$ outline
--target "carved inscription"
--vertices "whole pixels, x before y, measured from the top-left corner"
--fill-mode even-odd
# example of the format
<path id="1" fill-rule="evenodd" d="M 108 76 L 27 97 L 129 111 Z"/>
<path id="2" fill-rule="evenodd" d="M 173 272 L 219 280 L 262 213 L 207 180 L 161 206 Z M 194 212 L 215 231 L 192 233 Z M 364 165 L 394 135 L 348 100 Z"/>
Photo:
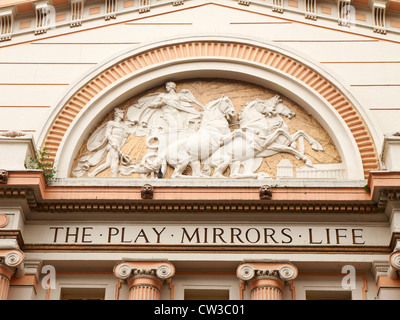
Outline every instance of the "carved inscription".
<path id="1" fill-rule="evenodd" d="M 363 228 L 337 227 L 290 227 L 262 226 L 254 227 L 232 226 L 206 226 L 192 227 L 186 226 L 124 227 L 120 226 L 100 227 L 95 226 L 77 227 L 68 227 L 54 226 L 48 228 L 49 236 L 48 242 L 55 244 L 88 244 L 131 245 L 155 245 L 159 244 L 168 245 L 311 245 L 315 246 L 322 245 L 365 245 L 368 236 Z"/>

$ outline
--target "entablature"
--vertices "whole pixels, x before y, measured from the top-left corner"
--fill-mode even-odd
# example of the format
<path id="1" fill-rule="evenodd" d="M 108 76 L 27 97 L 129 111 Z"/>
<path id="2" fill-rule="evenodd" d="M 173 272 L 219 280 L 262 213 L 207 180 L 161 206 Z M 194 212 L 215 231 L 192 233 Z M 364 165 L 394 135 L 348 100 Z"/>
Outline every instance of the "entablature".
<path id="1" fill-rule="evenodd" d="M 111 179 L 96 179 L 79 186 L 76 179 L 64 179 L 47 184 L 41 171 L 8 172 L 7 182 L 0 185 L 0 198 L 4 201 L 24 201 L 32 213 L 53 214 L 83 214 L 84 216 L 100 214 L 138 214 L 142 215 L 155 214 L 195 214 L 199 216 L 203 214 L 247 214 L 251 213 L 264 215 L 283 214 L 305 215 L 309 214 L 346 216 L 346 219 L 350 218 L 349 214 L 360 215 L 381 215 L 385 212 L 388 202 L 399 201 L 399 173 L 372 172 L 367 185 L 363 185 L 364 181 L 353 182 L 340 186 L 339 182 L 329 185 L 322 182 L 310 181 L 271 181 L 232 181 L 232 186 L 229 186 L 228 179 L 223 182 L 207 182 L 207 186 L 201 186 L 201 179 L 189 186 L 182 185 L 188 181 L 168 181 L 146 180 L 146 184 L 153 186 L 153 195 L 149 197 L 143 194 L 144 182 L 132 179 L 121 179 L 114 185 Z M 264 197 L 260 192 L 267 184 L 271 191 L 270 197 Z"/>

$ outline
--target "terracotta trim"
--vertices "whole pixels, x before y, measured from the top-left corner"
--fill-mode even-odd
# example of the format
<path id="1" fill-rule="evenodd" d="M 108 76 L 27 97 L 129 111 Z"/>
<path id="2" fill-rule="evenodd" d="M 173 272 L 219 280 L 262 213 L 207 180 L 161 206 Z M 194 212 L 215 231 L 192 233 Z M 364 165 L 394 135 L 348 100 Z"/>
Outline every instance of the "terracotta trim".
<path id="1" fill-rule="evenodd" d="M 99 94 L 105 89 L 124 77 L 134 73 L 144 68 L 158 64 L 145 58 L 149 56 L 153 56 L 161 63 L 169 61 L 176 61 L 190 57 L 223 57 L 242 60 L 265 65 L 267 67 L 276 69 L 303 82 L 311 89 L 323 96 L 339 114 L 346 123 L 357 143 L 364 168 L 365 179 L 371 170 L 379 170 L 378 154 L 375 147 L 372 136 L 365 121 L 341 90 L 313 70 L 297 61 L 280 53 L 253 45 L 233 42 L 203 41 L 183 42 L 154 49 L 128 58 L 109 68 L 94 78 L 74 94 L 59 112 L 49 129 L 43 141 L 43 145 L 47 145 L 50 152 L 50 161 L 54 161 L 61 142 L 60 136 L 51 133 L 56 129 L 64 137 L 74 119 L 91 100 L 94 96 Z M 362 149 L 356 138 L 360 136 L 368 137 L 373 152 L 367 152 Z M 68 108 L 74 117 L 64 120 L 63 116 Z M 259 50 L 263 54 L 253 55 L 248 53 Z M 353 112 L 354 116 L 348 117 L 349 110 Z M 128 70 L 122 66 L 130 66 Z"/>
<path id="2" fill-rule="evenodd" d="M 135 287 L 146 286 L 153 287 L 157 289 L 159 292 L 161 289 L 162 283 L 159 279 L 155 278 L 150 278 L 143 276 L 144 277 L 138 276 L 129 280 L 128 285 L 130 290 Z"/>
<path id="3" fill-rule="evenodd" d="M 379 276 L 377 282 L 377 287 L 378 295 L 381 288 L 400 288 L 400 279 L 393 280 L 391 279 L 387 276 Z"/>
<path id="4" fill-rule="evenodd" d="M 363 286 L 361 290 L 362 290 L 362 294 L 363 300 L 367 300 L 366 293 L 368 290 L 366 275 L 366 274 L 362 273 L 364 274 L 361 274 L 361 276 L 363 280 Z"/>
<path id="5" fill-rule="evenodd" d="M 38 283 L 37 279 L 35 275 L 26 275 L 23 277 L 19 278 L 13 277 L 10 282 L 10 285 L 13 286 L 33 286 L 36 293 Z"/>
<path id="6" fill-rule="evenodd" d="M 153 201 L 146 202 L 141 199 L 141 187 L 96 186 L 88 187 L 52 186 L 47 186 L 42 172 L 36 171 L 10 171 L 7 184 L 7 189 L 17 188 L 23 186 L 27 188 L 38 188 L 41 201 L 68 200 L 98 200 L 101 196 L 101 200 L 139 200 L 141 205 L 157 204 L 157 200 L 163 202 L 170 200 L 190 200 L 190 203 L 181 203 L 186 206 L 197 206 L 193 201 L 207 200 L 212 207 L 214 201 L 242 201 L 251 202 L 258 200 L 258 204 L 252 205 L 279 205 L 275 201 L 285 201 L 289 200 L 293 203 L 286 203 L 287 209 L 300 210 L 307 210 L 309 205 L 298 205 L 294 202 L 307 200 L 313 203 L 320 202 L 333 201 L 333 203 L 325 203 L 324 210 L 347 210 L 347 205 L 357 202 L 369 201 L 373 200 L 372 193 L 365 192 L 364 188 L 330 187 L 278 187 L 273 189 L 271 201 L 261 201 L 259 197 L 259 187 L 176 187 L 156 187 Z M 393 173 L 385 178 L 382 174 L 374 172 L 369 181 L 369 187 L 380 186 L 393 187 L 400 185 L 400 174 Z M 338 206 L 335 202 L 344 204 Z"/>
<path id="7" fill-rule="evenodd" d="M 14 273 L 11 269 L 0 265 L 0 276 L 4 276 L 5 277 L 9 280 L 11 280 L 12 277 Z"/>
<path id="8" fill-rule="evenodd" d="M 321 64 L 393 64 L 400 63 L 400 61 L 322 61 Z"/>
<path id="9" fill-rule="evenodd" d="M 170 300 L 175 300 L 175 285 L 173 283 L 173 279 L 174 281 L 173 277 L 170 281 L 169 285 L 170 291 Z"/>
<path id="10" fill-rule="evenodd" d="M 50 300 L 51 288 L 50 286 L 49 286 L 46 292 L 46 296 L 45 300 Z"/>
<path id="11" fill-rule="evenodd" d="M 9 222 L 8 216 L 5 214 L 0 213 L 0 228 L 2 228 L 6 226 L 7 226 L 7 225 Z"/>
<path id="12" fill-rule="evenodd" d="M 119 293 L 121 286 L 121 279 L 118 279 L 117 277 L 117 282 L 115 290 L 115 294 L 114 298 L 115 300 L 119 300 Z"/>
<path id="13" fill-rule="evenodd" d="M 283 281 L 278 280 L 274 279 L 256 279 L 250 281 L 250 291 L 252 291 L 257 288 L 262 287 L 272 287 L 280 290 L 281 292 L 283 289 L 284 285 Z"/>
<path id="14" fill-rule="evenodd" d="M 245 286 L 245 282 L 241 282 L 239 288 L 239 300 L 243 300 L 244 299 L 243 295 L 244 295 Z"/>
<path id="15" fill-rule="evenodd" d="M 297 300 L 296 295 L 296 289 L 294 283 L 294 282 L 293 280 L 290 284 L 290 289 L 292 292 L 292 300 Z"/>

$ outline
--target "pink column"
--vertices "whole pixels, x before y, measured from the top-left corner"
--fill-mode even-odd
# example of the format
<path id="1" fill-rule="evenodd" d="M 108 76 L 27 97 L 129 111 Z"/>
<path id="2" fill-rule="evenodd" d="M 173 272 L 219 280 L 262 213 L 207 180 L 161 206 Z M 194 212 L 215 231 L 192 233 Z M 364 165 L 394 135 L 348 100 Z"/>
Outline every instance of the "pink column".
<path id="1" fill-rule="evenodd" d="M 237 270 L 237 275 L 239 279 L 248 283 L 250 291 L 251 300 L 282 300 L 282 292 L 285 282 L 291 281 L 297 277 L 298 272 L 296 267 L 289 263 L 263 263 L 245 263 L 240 265 Z"/>
<path id="2" fill-rule="evenodd" d="M 0 300 L 7 300 L 9 287 L 10 283 L 10 280 L 13 274 L 13 271 L 10 269 L 6 267 L 2 266 L 0 266 Z"/>
<path id="3" fill-rule="evenodd" d="M 23 255 L 21 251 L 15 249 L 11 250 L 0 250 L 0 300 L 7 300 L 9 291 L 10 281 L 15 272 L 16 268 L 22 263 L 23 259 Z"/>
<path id="4" fill-rule="evenodd" d="M 127 281 L 129 288 L 129 300 L 160 300 L 162 286 L 164 281 L 173 277 L 175 273 L 175 268 L 171 263 L 165 262 L 126 262 L 118 265 L 114 268 L 114 273 L 117 278 Z"/>
<path id="5" fill-rule="evenodd" d="M 156 278 L 138 277 L 131 279 L 128 283 L 130 289 L 129 292 L 129 300 L 160 300 L 162 281 Z"/>

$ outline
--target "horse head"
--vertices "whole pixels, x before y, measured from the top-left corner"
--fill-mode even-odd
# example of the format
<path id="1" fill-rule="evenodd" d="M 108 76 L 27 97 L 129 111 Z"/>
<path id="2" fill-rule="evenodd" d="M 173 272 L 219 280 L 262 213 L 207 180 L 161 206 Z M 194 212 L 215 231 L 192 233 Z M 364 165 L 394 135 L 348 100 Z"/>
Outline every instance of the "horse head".
<path id="1" fill-rule="evenodd" d="M 296 113 L 290 109 L 284 104 L 280 102 L 276 106 L 276 111 L 277 113 L 290 119 L 296 116 Z"/>
<path id="2" fill-rule="evenodd" d="M 280 96 L 276 95 L 271 98 L 266 100 L 260 100 L 258 106 L 257 110 L 263 115 L 269 117 L 273 117 L 277 115 L 276 106 L 280 103 L 282 102 Z"/>
<path id="3" fill-rule="evenodd" d="M 219 108 L 222 113 L 229 122 L 233 120 L 237 115 L 236 111 L 231 100 L 226 96 L 225 95 L 221 97 L 220 101 Z"/>

